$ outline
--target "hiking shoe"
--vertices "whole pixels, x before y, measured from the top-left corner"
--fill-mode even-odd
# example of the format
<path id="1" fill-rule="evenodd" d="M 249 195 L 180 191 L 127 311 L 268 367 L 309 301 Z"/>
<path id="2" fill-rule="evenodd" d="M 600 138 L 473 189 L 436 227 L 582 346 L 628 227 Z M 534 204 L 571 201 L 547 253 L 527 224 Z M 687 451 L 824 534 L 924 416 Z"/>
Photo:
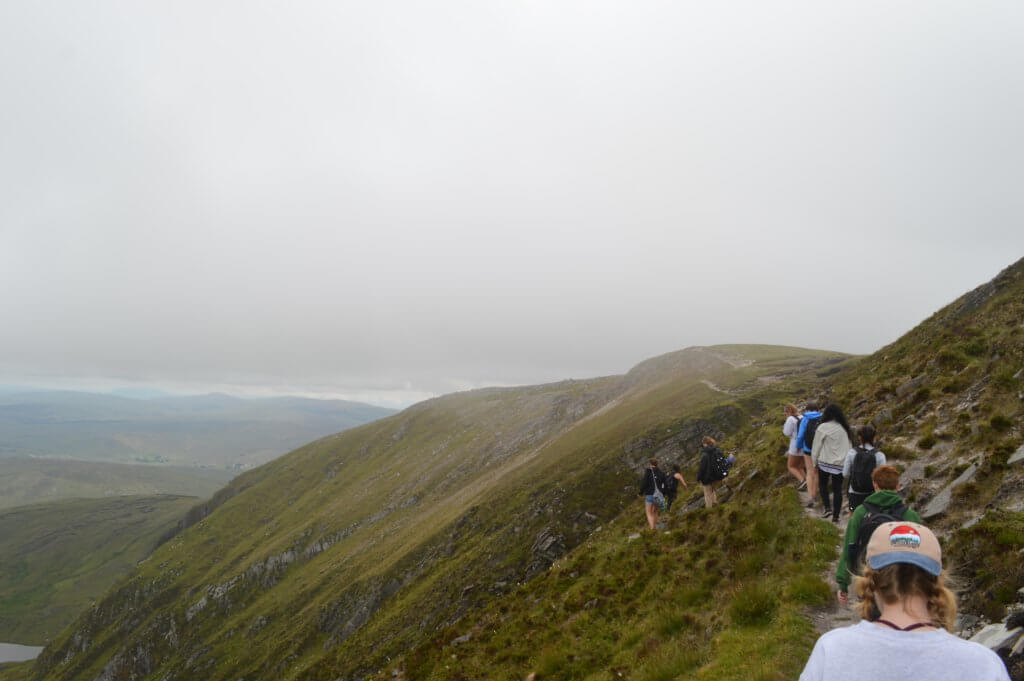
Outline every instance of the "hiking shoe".
<path id="1" fill-rule="evenodd" d="M 821 516 L 822 518 L 828 517 L 832 515 L 831 509 L 827 509 L 827 508 L 822 511 Z"/>
<path id="2" fill-rule="evenodd" d="M 815 500 L 811 500 L 807 502 L 806 507 L 807 508 L 813 508 L 815 504 Z"/>
<path id="3" fill-rule="evenodd" d="M 806 490 L 807 486 L 807 484 L 806 480 L 801 480 L 796 489 L 800 491 Z"/>

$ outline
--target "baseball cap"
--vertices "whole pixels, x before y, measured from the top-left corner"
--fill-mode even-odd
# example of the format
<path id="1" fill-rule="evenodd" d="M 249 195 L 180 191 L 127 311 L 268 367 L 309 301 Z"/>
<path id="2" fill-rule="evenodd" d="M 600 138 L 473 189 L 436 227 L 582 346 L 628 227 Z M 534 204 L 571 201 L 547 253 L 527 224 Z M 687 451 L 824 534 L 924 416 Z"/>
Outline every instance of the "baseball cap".
<path id="1" fill-rule="evenodd" d="M 900 521 L 883 523 L 873 532 L 869 541 L 866 552 L 866 562 L 872 569 L 877 570 L 898 563 L 908 563 L 914 565 L 935 576 L 941 574 L 941 548 L 935 534 L 926 527 L 917 523 Z"/>

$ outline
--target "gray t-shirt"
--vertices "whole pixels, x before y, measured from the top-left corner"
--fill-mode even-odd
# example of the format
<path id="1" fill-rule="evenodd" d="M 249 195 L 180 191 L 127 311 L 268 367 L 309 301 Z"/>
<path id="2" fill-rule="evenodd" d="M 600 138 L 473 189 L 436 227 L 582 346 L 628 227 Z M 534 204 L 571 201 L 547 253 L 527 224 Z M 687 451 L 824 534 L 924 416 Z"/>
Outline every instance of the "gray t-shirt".
<path id="1" fill-rule="evenodd" d="M 1002 660 L 991 650 L 977 643 L 966 641 L 943 630 L 902 632 L 862 620 L 856 625 L 835 629 L 824 634 L 819 638 L 800 677 L 800 681 L 960 681 L 967 679 L 974 681 L 1010 681 Z"/>

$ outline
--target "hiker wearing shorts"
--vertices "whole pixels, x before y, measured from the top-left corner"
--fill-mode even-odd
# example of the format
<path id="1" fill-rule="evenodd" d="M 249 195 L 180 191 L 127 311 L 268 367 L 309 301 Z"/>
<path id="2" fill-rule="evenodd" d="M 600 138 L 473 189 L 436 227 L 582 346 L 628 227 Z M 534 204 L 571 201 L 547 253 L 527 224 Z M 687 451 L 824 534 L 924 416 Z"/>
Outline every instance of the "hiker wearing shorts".
<path id="1" fill-rule="evenodd" d="M 659 518 L 659 513 L 667 507 L 664 494 L 665 484 L 665 475 L 658 467 L 657 460 L 651 458 L 642 478 L 639 494 L 644 497 L 645 515 L 650 528 L 654 530 Z"/>
<path id="2" fill-rule="evenodd" d="M 821 418 L 817 402 L 812 400 L 807 402 L 802 416 L 799 422 L 797 438 L 797 448 L 803 455 L 808 494 L 811 500 L 807 507 L 813 506 L 815 498 L 818 494 L 818 479 L 817 470 L 812 461 L 812 450 L 813 438 L 806 438 L 808 428 L 811 423 L 819 423 Z"/>
<path id="3" fill-rule="evenodd" d="M 818 639 L 800 677 L 800 681 L 901 681 L 907 679 L 926 681 L 1010 681 L 1006 667 L 997 654 L 979 643 L 967 641 L 949 633 L 955 624 L 957 607 L 955 594 L 945 585 L 940 544 L 932 531 L 916 522 L 885 522 L 873 532 L 866 547 L 866 568 L 855 584 L 863 620 L 855 625 L 835 629 L 824 634 Z M 868 620 L 876 606 L 881 616 Z"/>
<path id="4" fill-rule="evenodd" d="M 788 447 L 786 453 L 788 470 L 798 482 L 798 490 L 806 489 L 807 484 L 806 479 L 806 470 L 804 466 L 803 455 L 797 445 L 797 439 L 800 417 L 797 408 L 792 404 L 787 404 L 784 408 L 785 421 L 782 430 L 784 436 L 788 438 Z"/>

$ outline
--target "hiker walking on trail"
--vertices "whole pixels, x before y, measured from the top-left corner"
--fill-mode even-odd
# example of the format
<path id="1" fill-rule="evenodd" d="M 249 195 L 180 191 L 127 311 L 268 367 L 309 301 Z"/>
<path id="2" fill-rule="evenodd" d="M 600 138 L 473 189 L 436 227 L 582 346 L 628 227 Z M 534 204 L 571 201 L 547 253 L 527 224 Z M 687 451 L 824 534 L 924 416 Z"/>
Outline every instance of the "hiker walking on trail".
<path id="1" fill-rule="evenodd" d="M 807 402 L 804 412 L 799 422 L 797 438 L 797 449 L 802 453 L 804 461 L 807 490 L 811 500 L 808 504 L 808 508 L 814 505 L 814 500 L 818 493 L 818 479 L 817 470 L 812 461 L 812 450 L 813 438 L 817 427 L 821 420 L 822 413 L 818 411 L 818 403 L 812 400 Z"/>
<path id="2" fill-rule="evenodd" d="M 652 458 L 644 472 L 639 493 L 645 500 L 645 513 L 650 529 L 654 530 L 659 518 L 659 513 L 667 508 L 665 493 L 665 486 L 666 478 L 664 474 L 658 467 L 657 460 Z"/>
<path id="3" fill-rule="evenodd" d="M 802 453 L 797 445 L 797 438 L 800 420 L 799 412 L 794 404 L 787 404 L 784 408 L 785 421 L 782 429 L 783 435 L 789 439 L 789 443 L 786 453 L 788 470 L 798 482 L 798 490 L 805 489 L 807 485 L 805 468 Z"/>
<path id="4" fill-rule="evenodd" d="M 843 476 L 848 482 L 847 496 L 851 512 L 857 508 L 863 501 L 873 493 L 872 482 L 872 474 L 876 467 L 886 465 L 886 455 L 874 445 L 876 431 L 871 425 L 860 426 L 857 432 L 861 444 L 848 452 L 843 468 Z"/>
<path id="5" fill-rule="evenodd" d="M 860 565 L 863 561 L 864 551 L 873 532 L 878 526 L 886 522 L 897 521 L 908 521 L 920 523 L 921 519 L 915 511 L 907 507 L 897 492 L 900 476 L 899 471 L 892 466 L 882 465 L 874 468 L 871 477 L 873 492 L 854 511 L 847 526 L 836 574 L 836 580 L 838 587 L 838 600 L 844 606 L 848 604 L 848 592 L 851 579 L 851 573 L 860 571 Z"/>
<path id="6" fill-rule="evenodd" d="M 680 483 L 688 489 L 688 485 L 683 477 L 679 464 L 672 465 L 673 471 L 672 475 L 666 477 L 665 486 L 666 510 L 669 510 L 673 504 L 678 494 L 678 488 Z"/>
<path id="7" fill-rule="evenodd" d="M 942 570 L 940 545 L 933 532 L 923 525 L 903 521 L 883 523 L 872 534 L 866 548 L 866 569 L 856 582 L 862 614 L 866 619 L 876 605 L 881 617 L 829 631 L 818 639 L 800 677 L 800 681 L 963 681 L 1010 681 L 1006 667 L 995 652 L 978 643 L 967 641 L 950 633 L 956 618 L 956 597 L 946 586 Z"/>
<path id="8" fill-rule="evenodd" d="M 811 459 L 817 469 L 819 480 L 819 488 L 824 508 L 821 517 L 832 516 L 832 523 L 838 523 L 842 508 L 843 484 L 843 468 L 847 454 L 851 448 L 851 431 L 846 419 L 838 405 L 829 404 L 821 415 L 821 423 L 814 432 Z"/>
<path id="9" fill-rule="evenodd" d="M 718 503 L 714 485 L 728 475 L 729 469 L 735 460 L 734 456 L 725 457 L 719 448 L 715 439 L 709 436 L 705 436 L 702 441 L 703 447 L 701 455 L 698 473 L 696 479 L 702 486 L 705 502 L 705 507 L 709 508 Z"/>

